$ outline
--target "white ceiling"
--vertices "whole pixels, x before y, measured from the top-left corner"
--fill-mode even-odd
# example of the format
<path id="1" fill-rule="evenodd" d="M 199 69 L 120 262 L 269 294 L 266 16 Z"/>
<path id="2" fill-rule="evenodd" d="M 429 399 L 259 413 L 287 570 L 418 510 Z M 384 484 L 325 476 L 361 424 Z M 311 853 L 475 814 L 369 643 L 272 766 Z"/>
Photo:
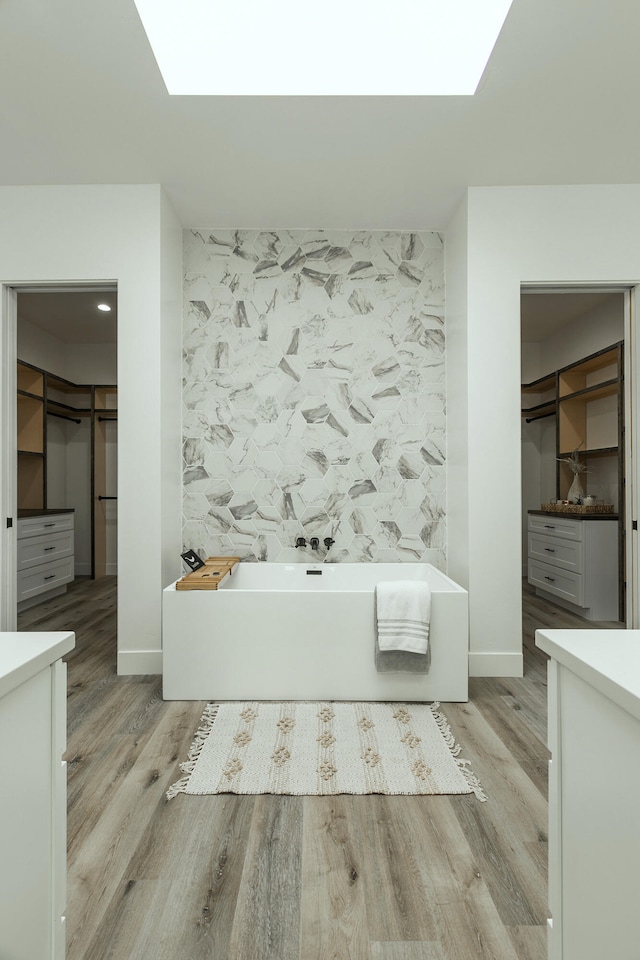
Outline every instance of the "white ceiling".
<path id="1" fill-rule="evenodd" d="M 27 321 L 66 344 L 98 344 L 115 343 L 117 339 L 117 290 L 97 287 L 93 288 L 59 289 L 53 288 L 33 289 L 18 293 L 17 304 L 18 323 Z M 97 309 L 98 303 L 109 304 L 111 312 L 103 312 Z"/>
<path id="2" fill-rule="evenodd" d="M 443 229 L 468 185 L 626 183 L 639 181 L 640 125 L 636 122 L 640 75 L 637 38 L 640 33 L 640 4 L 626 0 L 515 0 L 475 98 L 371 97 L 168 97 L 132 0 L 0 0 L 0 184 L 163 183 L 183 226 L 383 228 Z M 243 69 L 243 42 L 237 42 L 237 70 Z M 317 70 L 332 71 L 330 50 L 324 63 Z M 429 57 L 429 37 L 424 37 L 424 56 Z"/>

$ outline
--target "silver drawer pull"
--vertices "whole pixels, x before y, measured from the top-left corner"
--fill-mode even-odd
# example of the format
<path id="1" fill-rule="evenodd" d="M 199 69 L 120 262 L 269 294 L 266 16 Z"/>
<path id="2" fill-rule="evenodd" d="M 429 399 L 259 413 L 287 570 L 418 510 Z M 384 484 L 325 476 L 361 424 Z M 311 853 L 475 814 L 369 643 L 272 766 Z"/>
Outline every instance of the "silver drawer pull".
<path id="1" fill-rule="evenodd" d="M 544 548 L 544 549 L 546 552 L 555 553 L 555 549 L 553 548 Z"/>
<path id="2" fill-rule="evenodd" d="M 546 579 L 551 582 L 555 582 L 555 578 L 551 577 L 545 575 L 545 579 Z"/>
<path id="3" fill-rule="evenodd" d="M 44 577 L 44 580 L 47 580 L 55 578 L 55 574 L 53 574 Z"/>

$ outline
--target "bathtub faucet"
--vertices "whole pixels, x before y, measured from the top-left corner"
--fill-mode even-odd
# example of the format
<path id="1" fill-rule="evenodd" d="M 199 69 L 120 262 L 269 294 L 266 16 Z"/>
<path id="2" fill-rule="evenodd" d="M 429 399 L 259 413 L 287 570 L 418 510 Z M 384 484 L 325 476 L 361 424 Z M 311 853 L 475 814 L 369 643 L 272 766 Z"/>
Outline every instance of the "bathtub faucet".
<path id="1" fill-rule="evenodd" d="M 314 537 L 310 538 L 310 545 L 313 550 L 317 550 L 319 547 L 319 538 L 317 537 Z"/>
<path id="2" fill-rule="evenodd" d="M 296 540 L 296 545 L 295 543 L 296 548 L 302 547 L 306 547 L 306 539 L 303 537 L 298 537 Z"/>
<path id="3" fill-rule="evenodd" d="M 323 543 L 328 551 L 335 542 L 331 537 L 325 537 Z"/>

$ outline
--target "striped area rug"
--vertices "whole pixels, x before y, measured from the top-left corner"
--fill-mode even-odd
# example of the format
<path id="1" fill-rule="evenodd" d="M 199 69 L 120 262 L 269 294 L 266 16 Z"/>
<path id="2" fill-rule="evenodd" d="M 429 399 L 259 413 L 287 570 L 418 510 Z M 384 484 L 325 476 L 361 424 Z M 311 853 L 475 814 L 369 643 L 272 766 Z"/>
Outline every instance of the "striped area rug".
<path id="1" fill-rule="evenodd" d="M 481 785 L 462 758 L 439 705 L 353 702 L 229 702 L 207 705 L 186 762 L 180 765 L 186 775 L 166 792 L 169 799 L 180 793 L 198 795 L 226 793 L 247 794 L 323 795 L 346 794 L 427 795 L 474 793 L 479 800 L 487 800 Z"/>

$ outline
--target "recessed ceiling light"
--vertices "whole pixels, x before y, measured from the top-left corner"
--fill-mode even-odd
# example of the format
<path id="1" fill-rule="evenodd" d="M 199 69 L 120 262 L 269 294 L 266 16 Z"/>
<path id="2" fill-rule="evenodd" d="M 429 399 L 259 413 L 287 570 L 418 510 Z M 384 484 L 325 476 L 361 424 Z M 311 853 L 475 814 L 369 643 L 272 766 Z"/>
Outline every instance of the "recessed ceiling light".
<path id="1" fill-rule="evenodd" d="M 97 305 L 98 309 L 104 312 L 110 312 L 112 308 L 111 307 L 111 306 L 105 303 L 101 303 Z"/>
<path id="2" fill-rule="evenodd" d="M 298 0 L 248 0 L 215 4 L 208 0 L 134 0 L 169 94 L 179 95 L 307 95 L 311 96 L 358 95 L 472 95 L 476 90 L 513 0 L 396 0 L 390 5 L 362 0 L 324 0 L 323 5 L 300 4 Z"/>

